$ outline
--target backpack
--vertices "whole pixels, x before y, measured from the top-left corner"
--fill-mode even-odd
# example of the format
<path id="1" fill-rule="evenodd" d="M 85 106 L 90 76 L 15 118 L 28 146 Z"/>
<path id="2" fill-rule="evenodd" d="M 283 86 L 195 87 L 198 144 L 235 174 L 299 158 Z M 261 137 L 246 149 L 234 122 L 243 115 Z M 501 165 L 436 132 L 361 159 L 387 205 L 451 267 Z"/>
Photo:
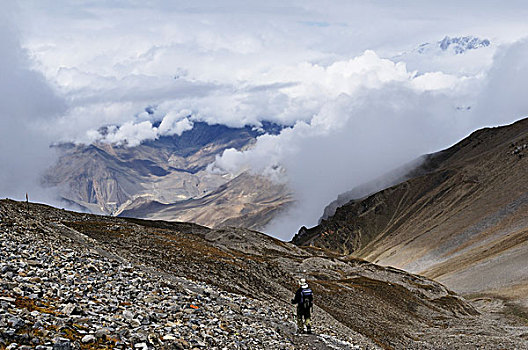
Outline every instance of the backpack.
<path id="1" fill-rule="evenodd" d="M 301 292 L 300 305 L 302 305 L 303 309 L 308 309 L 312 308 L 313 293 L 311 289 L 309 288 L 305 289 L 302 289 Z"/>

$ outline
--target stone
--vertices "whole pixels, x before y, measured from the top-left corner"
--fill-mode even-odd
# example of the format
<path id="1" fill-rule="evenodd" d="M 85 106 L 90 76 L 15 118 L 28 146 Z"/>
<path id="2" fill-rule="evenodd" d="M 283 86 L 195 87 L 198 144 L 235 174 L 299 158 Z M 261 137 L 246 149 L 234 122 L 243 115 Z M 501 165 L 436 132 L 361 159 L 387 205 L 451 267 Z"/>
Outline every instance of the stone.
<path id="1" fill-rule="evenodd" d="M 96 331 L 95 336 L 97 338 L 103 338 L 107 337 L 111 333 L 109 329 L 110 328 L 101 328 Z"/>
<path id="2" fill-rule="evenodd" d="M 178 339 L 177 338 L 176 343 L 180 345 L 182 349 L 189 349 L 190 347 L 190 343 L 183 339 Z"/>
<path id="3" fill-rule="evenodd" d="M 70 303 L 71 304 L 67 304 L 62 308 L 61 312 L 66 315 L 71 315 L 75 309 L 75 305 Z"/>
<path id="4" fill-rule="evenodd" d="M 8 319 L 8 323 L 15 329 L 17 329 L 23 327 L 25 324 L 24 320 L 18 317 L 12 317 Z"/>
<path id="5" fill-rule="evenodd" d="M 85 335 L 81 340 L 81 342 L 85 344 L 90 343 L 92 343 L 96 341 L 96 337 L 94 335 L 88 334 L 90 335 Z"/>
<path id="6" fill-rule="evenodd" d="M 142 323 L 137 319 L 131 319 L 133 320 L 129 320 L 131 321 L 129 322 L 131 326 L 136 328 L 141 326 Z"/>
<path id="7" fill-rule="evenodd" d="M 53 345 L 53 350 L 72 350 L 71 340 L 64 338 L 59 338 L 57 339 L 56 339 L 54 344 Z"/>

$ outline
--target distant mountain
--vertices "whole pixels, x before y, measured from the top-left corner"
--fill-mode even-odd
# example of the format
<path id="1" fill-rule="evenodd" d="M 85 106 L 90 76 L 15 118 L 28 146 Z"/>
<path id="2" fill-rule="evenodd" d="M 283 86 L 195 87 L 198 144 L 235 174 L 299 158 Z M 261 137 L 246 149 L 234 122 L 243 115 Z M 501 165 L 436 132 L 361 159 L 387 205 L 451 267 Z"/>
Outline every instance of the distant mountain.
<path id="1" fill-rule="evenodd" d="M 261 228 L 263 224 L 270 220 L 272 215 L 291 202 L 290 194 L 284 185 L 259 180 L 235 181 L 230 174 L 214 174 L 207 171 L 206 167 L 228 148 L 243 149 L 251 146 L 259 135 L 266 133 L 277 134 L 283 128 L 275 124 L 265 123 L 258 129 L 248 126 L 241 128 L 232 128 L 222 125 L 211 125 L 201 122 L 195 122 L 192 130 L 185 131 L 179 136 L 163 136 L 156 140 L 145 142 L 135 148 L 102 143 L 83 145 L 63 144 L 56 147 L 61 154 L 57 163 L 50 168 L 43 178 L 43 183 L 47 186 L 57 188 L 64 199 L 90 212 L 102 214 L 145 215 L 139 217 L 161 217 L 165 219 L 178 220 L 189 219 L 205 225 L 217 226 L 221 222 L 212 219 L 206 214 L 210 209 L 203 206 L 209 203 L 205 197 L 224 191 L 223 200 L 227 202 L 238 201 L 237 195 L 244 196 L 240 202 L 242 207 L 233 208 L 225 217 L 217 218 L 222 222 L 230 220 L 237 222 L 237 215 L 242 215 L 245 222 L 252 222 L 251 228 Z M 185 202 L 184 207 L 194 203 L 191 217 L 188 211 L 171 211 L 169 216 L 167 208 L 174 204 Z M 267 195 L 261 196 L 259 190 L 274 194 L 276 202 L 270 201 Z M 152 208 L 164 208 L 164 217 L 152 212 Z M 263 197 L 267 197 L 265 205 L 258 201 Z M 254 213 L 260 220 L 250 220 Z M 246 180 L 252 176 L 245 175 Z M 170 208 L 181 208 L 177 205 Z"/>
<path id="2" fill-rule="evenodd" d="M 435 43 L 424 43 L 419 46 L 415 51 L 421 54 L 431 53 L 433 51 L 437 51 L 450 52 L 454 54 L 462 54 L 469 50 L 473 50 L 490 46 L 491 42 L 487 39 L 481 39 L 477 37 L 473 36 L 452 37 L 446 36 L 441 40 Z"/>
<path id="3" fill-rule="evenodd" d="M 319 225 L 310 229 L 302 228 L 292 241 L 298 245 L 310 245 L 368 260 L 383 265 L 389 265 L 433 278 L 462 293 L 492 293 L 506 298 L 521 299 L 528 306 L 528 273 L 525 267 L 528 256 L 528 118 L 508 126 L 482 129 L 446 150 L 426 156 L 420 167 L 402 177 L 403 181 L 385 189 L 351 201 L 338 208 L 333 216 L 321 221 Z"/>
<path id="4" fill-rule="evenodd" d="M 164 204 L 148 198 L 140 197 L 130 203 L 121 211 L 116 214 L 121 217 L 136 217 L 157 220 L 194 222 L 210 227 L 221 227 L 230 226 L 251 228 L 256 229 L 265 227 L 268 222 L 293 201 L 285 184 L 276 184 L 264 177 L 252 175 L 245 172 L 202 197 L 190 199 L 169 204 Z"/>
<path id="5" fill-rule="evenodd" d="M 415 71 L 420 74 L 439 71 L 446 74 L 463 75 L 476 75 L 480 73 L 488 67 L 497 47 L 488 39 L 472 36 L 462 36 L 452 37 L 446 36 L 438 41 L 426 42 L 390 57 L 393 60 L 397 62 L 404 62 L 409 71 Z"/>

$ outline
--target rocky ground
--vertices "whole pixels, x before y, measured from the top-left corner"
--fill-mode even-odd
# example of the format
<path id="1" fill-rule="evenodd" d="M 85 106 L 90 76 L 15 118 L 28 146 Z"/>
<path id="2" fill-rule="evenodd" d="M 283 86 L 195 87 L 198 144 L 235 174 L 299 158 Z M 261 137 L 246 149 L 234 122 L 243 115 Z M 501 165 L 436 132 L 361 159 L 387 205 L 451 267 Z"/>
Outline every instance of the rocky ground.
<path id="1" fill-rule="evenodd" d="M 157 222 L 79 214 L 40 205 L 0 200 L 0 349 L 244 349 L 528 349 L 528 328 L 522 314 L 506 320 L 499 306 L 485 300 L 479 305 L 471 304 L 432 280 L 308 247 L 300 248 L 253 231 L 238 229 L 212 230 L 192 224 Z M 299 276 L 306 277 L 317 295 L 314 316 L 314 335 L 296 335 L 291 299 Z"/>
<path id="2" fill-rule="evenodd" d="M 75 239 L 55 234 L 32 219 L 17 222 L 1 217 L 0 226 L 0 349 L 93 349 L 131 348 L 142 349 L 290 349 L 301 348 L 333 349 L 352 349 L 361 348 L 343 339 L 339 339 L 331 329 L 325 328 L 315 320 L 315 328 L 320 335 L 304 336 L 295 335 L 291 308 L 226 292 L 202 282 L 194 282 L 182 277 L 168 276 L 145 266 L 135 265 L 114 254 L 96 248 L 95 244 L 81 244 Z M 85 243 L 91 240 L 84 237 Z"/>

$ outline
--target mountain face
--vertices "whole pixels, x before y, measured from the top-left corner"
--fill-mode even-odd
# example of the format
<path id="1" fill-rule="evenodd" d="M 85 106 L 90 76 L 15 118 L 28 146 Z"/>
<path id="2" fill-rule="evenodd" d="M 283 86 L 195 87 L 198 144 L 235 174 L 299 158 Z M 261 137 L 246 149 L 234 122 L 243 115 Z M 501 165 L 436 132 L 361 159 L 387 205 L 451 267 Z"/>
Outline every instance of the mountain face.
<path id="1" fill-rule="evenodd" d="M 210 207 L 204 207 L 213 195 L 224 201 L 233 201 L 240 204 L 230 210 L 224 207 L 222 221 L 231 220 L 242 223 L 248 222 L 251 228 L 260 228 L 271 219 L 271 215 L 287 206 L 292 198 L 284 185 L 272 183 L 256 177 L 249 180 L 252 176 L 245 173 L 234 179 L 227 174 L 214 174 L 205 169 L 227 148 L 241 149 L 251 146 L 256 137 L 264 133 L 278 133 L 281 128 L 277 125 L 266 123 L 260 131 L 251 127 L 235 128 L 196 122 L 192 130 L 183 132 L 180 136 L 163 136 L 156 140 L 145 142 L 135 148 L 109 144 L 75 145 L 61 145 L 57 147 L 61 155 L 58 161 L 44 176 L 43 183 L 47 186 L 56 187 L 64 199 L 93 213 L 134 215 L 184 221 L 189 219 L 205 225 L 216 226 L 223 222 L 209 219 Z M 192 207 L 191 213 L 186 209 L 179 214 L 175 210 Z M 164 215 L 152 211 L 163 207 Z M 251 220 L 254 208 L 255 216 Z"/>
<path id="2" fill-rule="evenodd" d="M 496 50 L 496 46 L 490 40 L 473 36 L 462 36 L 452 37 L 446 36 L 442 39 L 436 41 L 426 42 L 392 56 L 391 60 L 404 63 L 409 71 L 415 71 L 417 75 L 440 71 L 446 74 L 451 74 L 457 76 L 477 75 L 487 70 L 492 60 Z"/>
<path id="3" fill-rule="evenodd" d="M 475 36 L 468 36 L 452 37 L 446 36 L 442 39 L 435 42 L 426 42 L 411 50 L 399 54 L 396 58 L 404 59 L 404 62 L 408 60 L 412 61 L 412 57 L 416 55 L 422 56 L 422 60 L 424 55 L 433 57 L 440 55 L 453 55 L 457 56 L 473 51 L 489 47 L 491 46 L 491 41 L 487 39 L 482 39 Z"/>
<path id="4" fill-rule="evenodd" d="M 275 184 L 265 177 L 243 173 L 232 180 L 222 185 L 210 193 L 200 198 L 186 200 L 170 204 L 166 204 L 142 198 L 137 199 L 127 206 L 127 208 L 118 213 L 118 216 L 127 217 L 135 217 L 159 220 L 194 222 L 210 227 L 216 227 L 231 226 L 251 228 L 262 228 L 279 212 L 293 201 L 285 184 Z"/>
<path id="5" fill-rule="evenodd" d="M 374 193 L 402 182 L 414 176 L 418 175 L 421 170 L 420 166 L 427 157 L 422 157 L 391 171 L 383 176 L 368 182 L 342 194 L 338 195 L 337 199 L 333 201 L 324 208 L 322 217 L 318 220 L 320 224 L 322 220 L 325 220 L 334 215 L 337 209 L 342 206 L 353 200 L 360 199 Z"/>
<path id="6" fill-rule="evenodd" d="M 448 51 L 454 54 L 462 54 L 469 50 L 473 50 L 481 48 L 490 46 L 491 42 L 487 39 L 481 39 L 477 37 L 471 36 L 456 37 L 450 38 L 448 35 L 441 40 L 434 44 L 426 43 L 420 45 L 416 51 L 421 54 L 427 53 L 432 50 L 439 49 L 444 52 Z"/>
<path id="7" fill-rule="evenodd" d="M 427 156 L 418 168 L 405 176 L 407 180 L 393 186 L 359 199 L 353 200 L 338 208 L 333 216 L 321 221 L 320 225 L 310 229 L 302 228 L 292 241 L 299 246 L 314 246 L 364 259 L 383 265 L 389 265 L 432 278 L 461 293 L 470 294 L 487 293 L 522 301 L 527 306 L 528 274 L 525 268 L 528 252 L 528 118 L 504 127 L 482 129 L 446 150 Z"/>
<path id="8" fill-rule="evenodd" d="M 255 231 L 240 228 L 212 229 L 194 224 L 144 220 L 76 213 L 37 204 L 0 200 L 0 288 L 0 348 L 13 348 L 12 344 L 61 348 L 212 349 L 411 349 L 472 348 L 478 349 L 527 348 L 526 327 L 518 325 L 519 319 L 511 316 L 507 323 L 500 315 L 508 309 L 497 303 L 473 304 L 432 280 L 392 268 L 387 268 L 313 247 L 299 246 L 280 241 Z M 314 292 L 313 335 L 296 335 L 291 302 L 300 277 L 305 277 Z"/>

